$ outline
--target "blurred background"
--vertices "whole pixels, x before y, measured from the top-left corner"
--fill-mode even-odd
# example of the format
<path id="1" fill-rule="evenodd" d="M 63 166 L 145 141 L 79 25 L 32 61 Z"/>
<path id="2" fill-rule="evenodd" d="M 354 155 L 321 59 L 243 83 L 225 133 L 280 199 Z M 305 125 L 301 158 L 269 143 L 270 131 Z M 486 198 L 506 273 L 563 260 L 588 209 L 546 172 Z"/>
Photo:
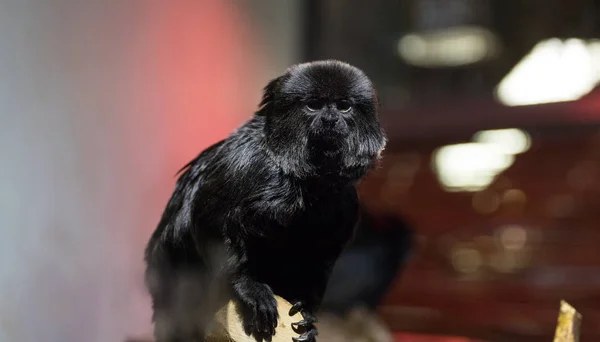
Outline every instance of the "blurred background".
<path id="1" fill-rule="evenodd" d="M 335 57 L 363 68 L 376 84 L 382 101 L 381 118 L 390 139 L 382 167 L 361 184 L 361 197 L 373 217 L 393 214 L 409 221 L 414 232 L 414 250 L 377 307 L 377 315 L 398 341 L 551 341 L 561 298 L 567 300 L 583 314 L 582 341 L 600 341 L 600 92 L 595 90 L 600 77 L 600 2 L 589 0 L 330 0 L 146 1 L 0 0 L 0 333 L 0 342 L 106 342 L 151 336 L 150 302 L 143 286 L 142 251 L 173 189 L 176 171 L 201 150 L 227 135 L 255 111 L 264 84 L 296 62 Z"/>

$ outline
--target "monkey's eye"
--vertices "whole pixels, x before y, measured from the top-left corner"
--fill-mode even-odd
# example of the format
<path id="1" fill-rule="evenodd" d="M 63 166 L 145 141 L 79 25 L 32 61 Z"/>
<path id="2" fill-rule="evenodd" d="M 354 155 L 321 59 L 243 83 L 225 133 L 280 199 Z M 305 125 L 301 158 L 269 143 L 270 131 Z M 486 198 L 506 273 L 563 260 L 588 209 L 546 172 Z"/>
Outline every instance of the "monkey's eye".
<path id="1" fill-rule="evenodd" d="M 349 101 L 343 100 L 336 102 L 336 107 L 338 110 L 339 111 L 343 113 L 346 113 L 350 111 L 352 107 L 352 105 Z"/>
<path id="2" fill-rule="evenodd" d="M 312 112 L 321 110 L 324 106 L 325 105 L 324 101 L 316 99 L 312 99 L 314 100 L 309 100 L 306 104 L 306 108 L 310 111 Z"/>

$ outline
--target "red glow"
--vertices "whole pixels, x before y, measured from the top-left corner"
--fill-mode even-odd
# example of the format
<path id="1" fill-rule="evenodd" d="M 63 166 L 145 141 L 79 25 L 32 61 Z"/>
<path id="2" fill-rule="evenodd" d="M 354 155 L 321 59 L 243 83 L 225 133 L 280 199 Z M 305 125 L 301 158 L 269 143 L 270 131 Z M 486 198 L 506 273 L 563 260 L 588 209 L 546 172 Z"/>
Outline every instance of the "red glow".
<path id="1" fill-rule="evenodd" d="M 242 19 L 236 8 L 221 1 L 153 1 L 143 27 L 145 46 L 145 68 L 150 75 L 149 80 L 153 85 L 147 95 L 156 107 L 161 126 L 165 130 L 170 159 L 169 168 L 172 174 L 182 165 L 204 148 L 226 136 L 244 119 L 248 117 L 253 106 L 258 100 L 253 92 L 243 92 L 244 87 L 252 77 L 252 47 L 247 36 L 249 27 Z"/>

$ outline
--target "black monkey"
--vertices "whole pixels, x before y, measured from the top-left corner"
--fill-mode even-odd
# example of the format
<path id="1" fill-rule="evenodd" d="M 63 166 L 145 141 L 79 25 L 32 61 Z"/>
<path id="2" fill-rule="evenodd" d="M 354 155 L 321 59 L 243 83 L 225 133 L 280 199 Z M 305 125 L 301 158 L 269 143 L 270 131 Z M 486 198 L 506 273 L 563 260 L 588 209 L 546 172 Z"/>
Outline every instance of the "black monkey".
<path id="1" fill-rule="evenodd" d="M 358 200 L 355 185 L 377 162 L 386 143 L 386 138 L 379 124 L 377 96 L 370 80 L 362 71 L 346 63 L 330 60 L 295 65 L 267 85 L 259 108 L 255 115 L 227 138 L 209 147 L 184 167 L 162 217 L 146 248 L 146 282 L 153 301 L 154 334 L 157 342 L 203 341 L 209 322 L 219 306 L 231 298 L 239 304 L 246 332 L 261 340 L 273 336 L 279 315 L 274 293 L 295 304 L 289 315 L 301 312 L 304 319 L 294 327 L 302 334 L 298 341 L 315 341 L 314 315 L 321 301 L 334 262 L 352 236 L 358 214 Z"/>

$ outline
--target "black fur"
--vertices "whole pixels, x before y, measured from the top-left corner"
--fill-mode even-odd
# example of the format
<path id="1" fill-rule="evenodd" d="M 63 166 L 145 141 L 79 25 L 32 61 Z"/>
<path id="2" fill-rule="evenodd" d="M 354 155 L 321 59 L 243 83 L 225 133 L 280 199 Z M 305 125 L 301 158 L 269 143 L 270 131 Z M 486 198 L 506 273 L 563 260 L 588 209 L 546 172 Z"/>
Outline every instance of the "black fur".
<path id="1" fill-rule="evenodd" d="M 145 249 L 146 281 L 153 300 L 155 335 L 157 342 L 202 341 L 208 324 L 218 307 L 232 297 L 240 305 L 246 330 L 259 338 L 271 336 L 277 323 L 278 313 L 274 293 L 297 305 L 307 319 L 305 337 L 312 339 L 316 331 L 310 323 L 323 295 L 333 263 L 352 236 L 357 217 L 358 201 L 355 185 L 377 162 L 387 140 L 379 124 L 377 96 L 371 82 L 359 69 L 338 61 L 320 61 L 293 66 L 266 86 L 258 112 L 230 136 L 205 150 L 184 169 L 158 226 Z"/>

